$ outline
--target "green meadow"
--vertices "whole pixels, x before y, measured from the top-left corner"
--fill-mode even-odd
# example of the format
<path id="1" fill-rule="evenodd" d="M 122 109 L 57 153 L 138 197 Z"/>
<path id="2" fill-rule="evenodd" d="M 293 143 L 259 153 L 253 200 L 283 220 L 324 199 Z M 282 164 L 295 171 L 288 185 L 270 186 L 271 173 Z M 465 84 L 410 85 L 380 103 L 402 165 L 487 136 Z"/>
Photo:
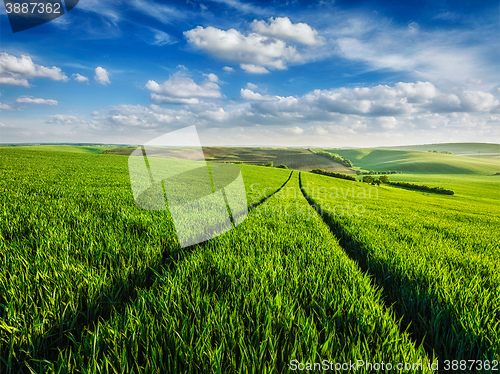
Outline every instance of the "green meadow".
<path id="1" fill-rule="evenodd" d="M 356 372 L 373 373 L 373 363 L 409 364 L 399 372 L 431 372 L 431 363 L 445 371 L 447 360 L 489 360 L 480 373 L 500 371 L 500 181 L 498 160 L 404 150 L 327 150 L 351 160 L 356 170 L 403 171 L 390 179 L 453 189 L 453 197 L 384 185 L 376 186 L 290 169 L 238 164 L 245 182 L 249 216 L 234 229 L 202 243 L 180 249 L 170 212 L 139 210 L 132 195 L 126 155 L 102 154 L 117 147 L 40 146 L 36 147 L 1 147 L 0 249 L 0 373 L 275 373 L 300 372 L 298 363 L 324 362 L 335 373 L 335 363 L 359 362 Z M 218 148 L 211 153 L 211 162 L 228 160 Z M 319 168 L 321 160 L 336 170 L 329 159 L 317 155 L 314 164 Z M 469 364 L 459 372 L 475 372 L 478 364 Z M 316 156 L 301 150 L 296 157 Z M 275 149 L 269 157 L 280 159 Z M 258 159 L 266 160 L 261 148 Z M 240 150 L 237 161 L 245 160 Z M 283 158 L 293 160 L 290 151 Z"/>
<path id="2" fill-rule="evenodd" d="M 405 150 L 382 149 L 372 148 L 364 148 L 366 149 L 333 150 L 325 149 L 325 151 L 338 154 L 341 156 L 351 160 L 357 170 L 368 171 L 372 170 L 376 171 L 400 171 L 404 173 L 435 174 L 458 174 L 491 175 L 500 172 L 500 159 L 491 157 L 487 158 L 467 157 L 450 154 Z"/>

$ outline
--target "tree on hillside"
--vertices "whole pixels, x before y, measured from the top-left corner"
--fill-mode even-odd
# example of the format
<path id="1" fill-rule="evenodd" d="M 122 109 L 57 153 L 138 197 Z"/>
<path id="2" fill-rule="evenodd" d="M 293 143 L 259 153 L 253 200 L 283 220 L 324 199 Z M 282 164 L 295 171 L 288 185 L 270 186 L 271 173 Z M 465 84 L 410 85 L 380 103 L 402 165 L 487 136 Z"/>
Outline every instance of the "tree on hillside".
<path id="1" fill-rule="evenodd" d="M 363 182 L 368 183 L 373 183 L 375 180 L 375 178 L 371 176 L 363 176 Z"/>
<path id="2" fill-rule="evenodd" d="M 386 183 L 386 184 L 390 182 L 390 178 L 386 175 L 383 175 L 379 177 L 380 182 L 385 183 Z"/>

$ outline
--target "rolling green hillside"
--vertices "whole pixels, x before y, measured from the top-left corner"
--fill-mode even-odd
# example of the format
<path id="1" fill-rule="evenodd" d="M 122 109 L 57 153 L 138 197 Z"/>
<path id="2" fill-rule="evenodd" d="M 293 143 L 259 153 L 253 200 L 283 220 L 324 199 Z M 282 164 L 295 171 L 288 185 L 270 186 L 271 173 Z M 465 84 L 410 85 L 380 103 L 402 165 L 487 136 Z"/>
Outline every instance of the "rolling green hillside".
<path id="1" fill-rule="evenodd" d="M 405 150 L 409 150 L 422 151 L 426 152 L 430 150 L 435 150 L 439 152 L 447 151 L 457 155 L 476 157 L 500 157 L 500 144 L 490 143 L 441 143 L 439 144 L 429 144 L 405 146 L 387 147 L 380 147 L 380 149 Z"/>
<path id="2" fill-rule="evenodd" d="M 12 148 L 19 149 L 45 151 L 69 152 L 72 153 L 81 153 L 102 154 L 103 151 L 117 148 L 117 146 L 109 146 L 105 145 L 89 146 L 67 145 L 35 145 L 31 146 L 17 146 Z"/>
<path id="3" fill-rule="evenodd" d="M 338 150 L 325 150 L 336 153 L 352 161 L 355 167 L 361 170 L 388 171 L 401 171 L 405 173 L 459 174 L 470 174 L 491 175 L 500 171 L 500 160 L 493 158 L 464 157 L 455 155 L 416 151 L 406 150 L 371 149 L 360 149 Z"/>

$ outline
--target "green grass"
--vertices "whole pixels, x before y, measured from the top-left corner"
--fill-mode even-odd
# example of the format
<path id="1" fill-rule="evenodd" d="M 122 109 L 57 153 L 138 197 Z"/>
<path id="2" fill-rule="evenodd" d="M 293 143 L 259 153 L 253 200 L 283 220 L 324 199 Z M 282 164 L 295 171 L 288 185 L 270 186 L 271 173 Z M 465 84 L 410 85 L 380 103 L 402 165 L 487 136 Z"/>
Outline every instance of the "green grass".
<path id="1" fill-rule="evenodd" d="M 454 189 L 453 197 L 384 186 L 378 188 L 378 198 L 353 198 L 346 188 L 374 186 L 302 172 L 301 183 L 326 188 L 330 194 L 338 187 L 339 196 L 309 196 L 326 211 L 362 205 L 366 212 L 361 216 L 319 216 L 300 193 L 298 171 L 238 164 L 244 177 L 248 205 L 255 205 L 246 220 L 233 230 L 198 245 L 181 249 L 168 211 L 147 211 L 136 208 L 131 191 L 126 157 L 88 153 L 60 152 L 38 148 L 1 147 L 2 171 L 0 205 L 0 372 L 90 372 L 244 372 L 255 373 L 288 372 L 291 360 L 317 362 L 326 359 L 336 362 L 363 359 L 373 362 L 423 362 L 434 359 L 495 359 L 500 351 L 500 301 L 499 176 L 406 174 L 389 176 L 393 179 Z"/>
<path id="2" fill-rule="evenodd" d="M 339 150 L 324 150 L 334 153 L 336 153 L 350 160 L 356 168 L 366 171 L 372 170 L 377 171 L 402 171 L 403 173 L 428 174 L 467 174 L 490 175 L 500 171 L 500 160 L 495 158 L 488 158 L 466 157 L 461 156 L 417 151 L 401 150 L 373 149 L 361 149 Z"/>
<path id="3" fill-rule="evenodd" d="M 313 202 L 324 210 L 324 217 L 349 253 L 374 275 L 390 300 L 396 303 L 396 311 L 408 324 L 412 323 L 414 336 L 419 339 L 425 334 L 426 347 L 435 351 L 440 359 L 467 359 L 471 358 L 500 359 L 500 250 L 498 193 L 491 195 L 490 185 L 477 182 L 483 193 L 482 197 L 476 196 L 473 200 L 463 195 L 447 196 L 411 191 L 385 186 L 378 187 L 378 199 L 372 186 L 306 173 L 302 173 L 303 184 Z M 351 190 L 343 196 L 335 197 L 335 189 L 355 189 L 354 199 Z M 372 187 L 372 198 L 363 198 L 361 191 Z M 352 208 L 349 216 L 345 207 L 349 203 Z M 314 186 L 326 188 L 327 195 L 323 189 L 319 191 Z M 359 216 L 354 213 L 356 205 Z"/>
<path id="4" fill-rule="evenodd" d="M 493 204 L 498 204 L 500 197 L 500 176 L 494 176 L 454 174 L 396 174 L 389 175 L 390 181 L 402 181 L 433 186 L 437 186 L 453 190 L 455 193 L 455 197 L 462 199 L 466 202 L 470 201 L 487 202 Z"/>
<path id="5" fill-rule="evenodd" d="M 415 345 L 404 332 L 390 309 L 384 305 L 380 292 L 346 255 L 326 226 L 301 196 L 273 195 L 291 175 L 289 171 L 246 166 L 242 168 L 251 201 L 272 196 L 253 210 L 248 218 L 237 228 L 208 242 L 180 250 L 168 212 L 139 210 L 135 207 L 128 180 L 127 157 L 71 153 L 62 157 L 60 153 L 36 150 L 2 149 L 1 239 L 0 254 L 0 371 L 8 373 L 29 368 L 36 372 L 221 372 L 286 372 L 291 359 L 302 361 L 368 359 L 374 362 L 424 362 L 428 359 L 422 348 Z M 297 207 L 298 213 L 288 217 L 266 214 L 289 205 Z M 298 192 L 297 171 L 286 187 Z"/>
<path id="6" fill-rule="evenodd" d="M 45 151 L 60 152 L 81 153 L 102 154 L 106 150 L 116 149 L 116 146 L 105 146 L 107 145 L 99 146 L 83 146 L 61 145 L 38 145 L 36 146 L 21 146 L 11 147 L 20 150 L 30 150 Z"/>
<path id="7" fill-rule="evenodd" d="M 443 151 L 447 151 L 453 154 L 476 157 L 500 157 L 500 144 L 492 143 L 440 143 L 438 144 L 412 145 L 408 146 L 382 147 L 383 148 L 390 149 L 409 150 L 422 151 L 426 152 L 430 150 Z"/>

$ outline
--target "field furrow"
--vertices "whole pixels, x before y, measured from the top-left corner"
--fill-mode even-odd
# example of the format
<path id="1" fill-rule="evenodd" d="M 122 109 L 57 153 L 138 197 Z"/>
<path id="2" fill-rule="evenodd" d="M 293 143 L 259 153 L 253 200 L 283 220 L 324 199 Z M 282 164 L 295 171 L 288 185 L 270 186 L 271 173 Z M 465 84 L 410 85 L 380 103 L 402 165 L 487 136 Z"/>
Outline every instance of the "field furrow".
<path id="1" fill-rule="evenodd" d="M 306 173 L 301 173 L 301 182 L 304 192 L 352 258 L 356 259 L 362 267 L 375 276 L 378 284 L 383 287 L 388 303 L 396 302 L 395 308 L 416 339 L 424 339 L 426 350 L 435 352 L 440 359 L 475 359 L 498 360 L 500 352 L 500 255 L 498 206 L 474 202 L 460 197 L 442 196 L 398 189 L 386 186 L 379 187 Z"/>

